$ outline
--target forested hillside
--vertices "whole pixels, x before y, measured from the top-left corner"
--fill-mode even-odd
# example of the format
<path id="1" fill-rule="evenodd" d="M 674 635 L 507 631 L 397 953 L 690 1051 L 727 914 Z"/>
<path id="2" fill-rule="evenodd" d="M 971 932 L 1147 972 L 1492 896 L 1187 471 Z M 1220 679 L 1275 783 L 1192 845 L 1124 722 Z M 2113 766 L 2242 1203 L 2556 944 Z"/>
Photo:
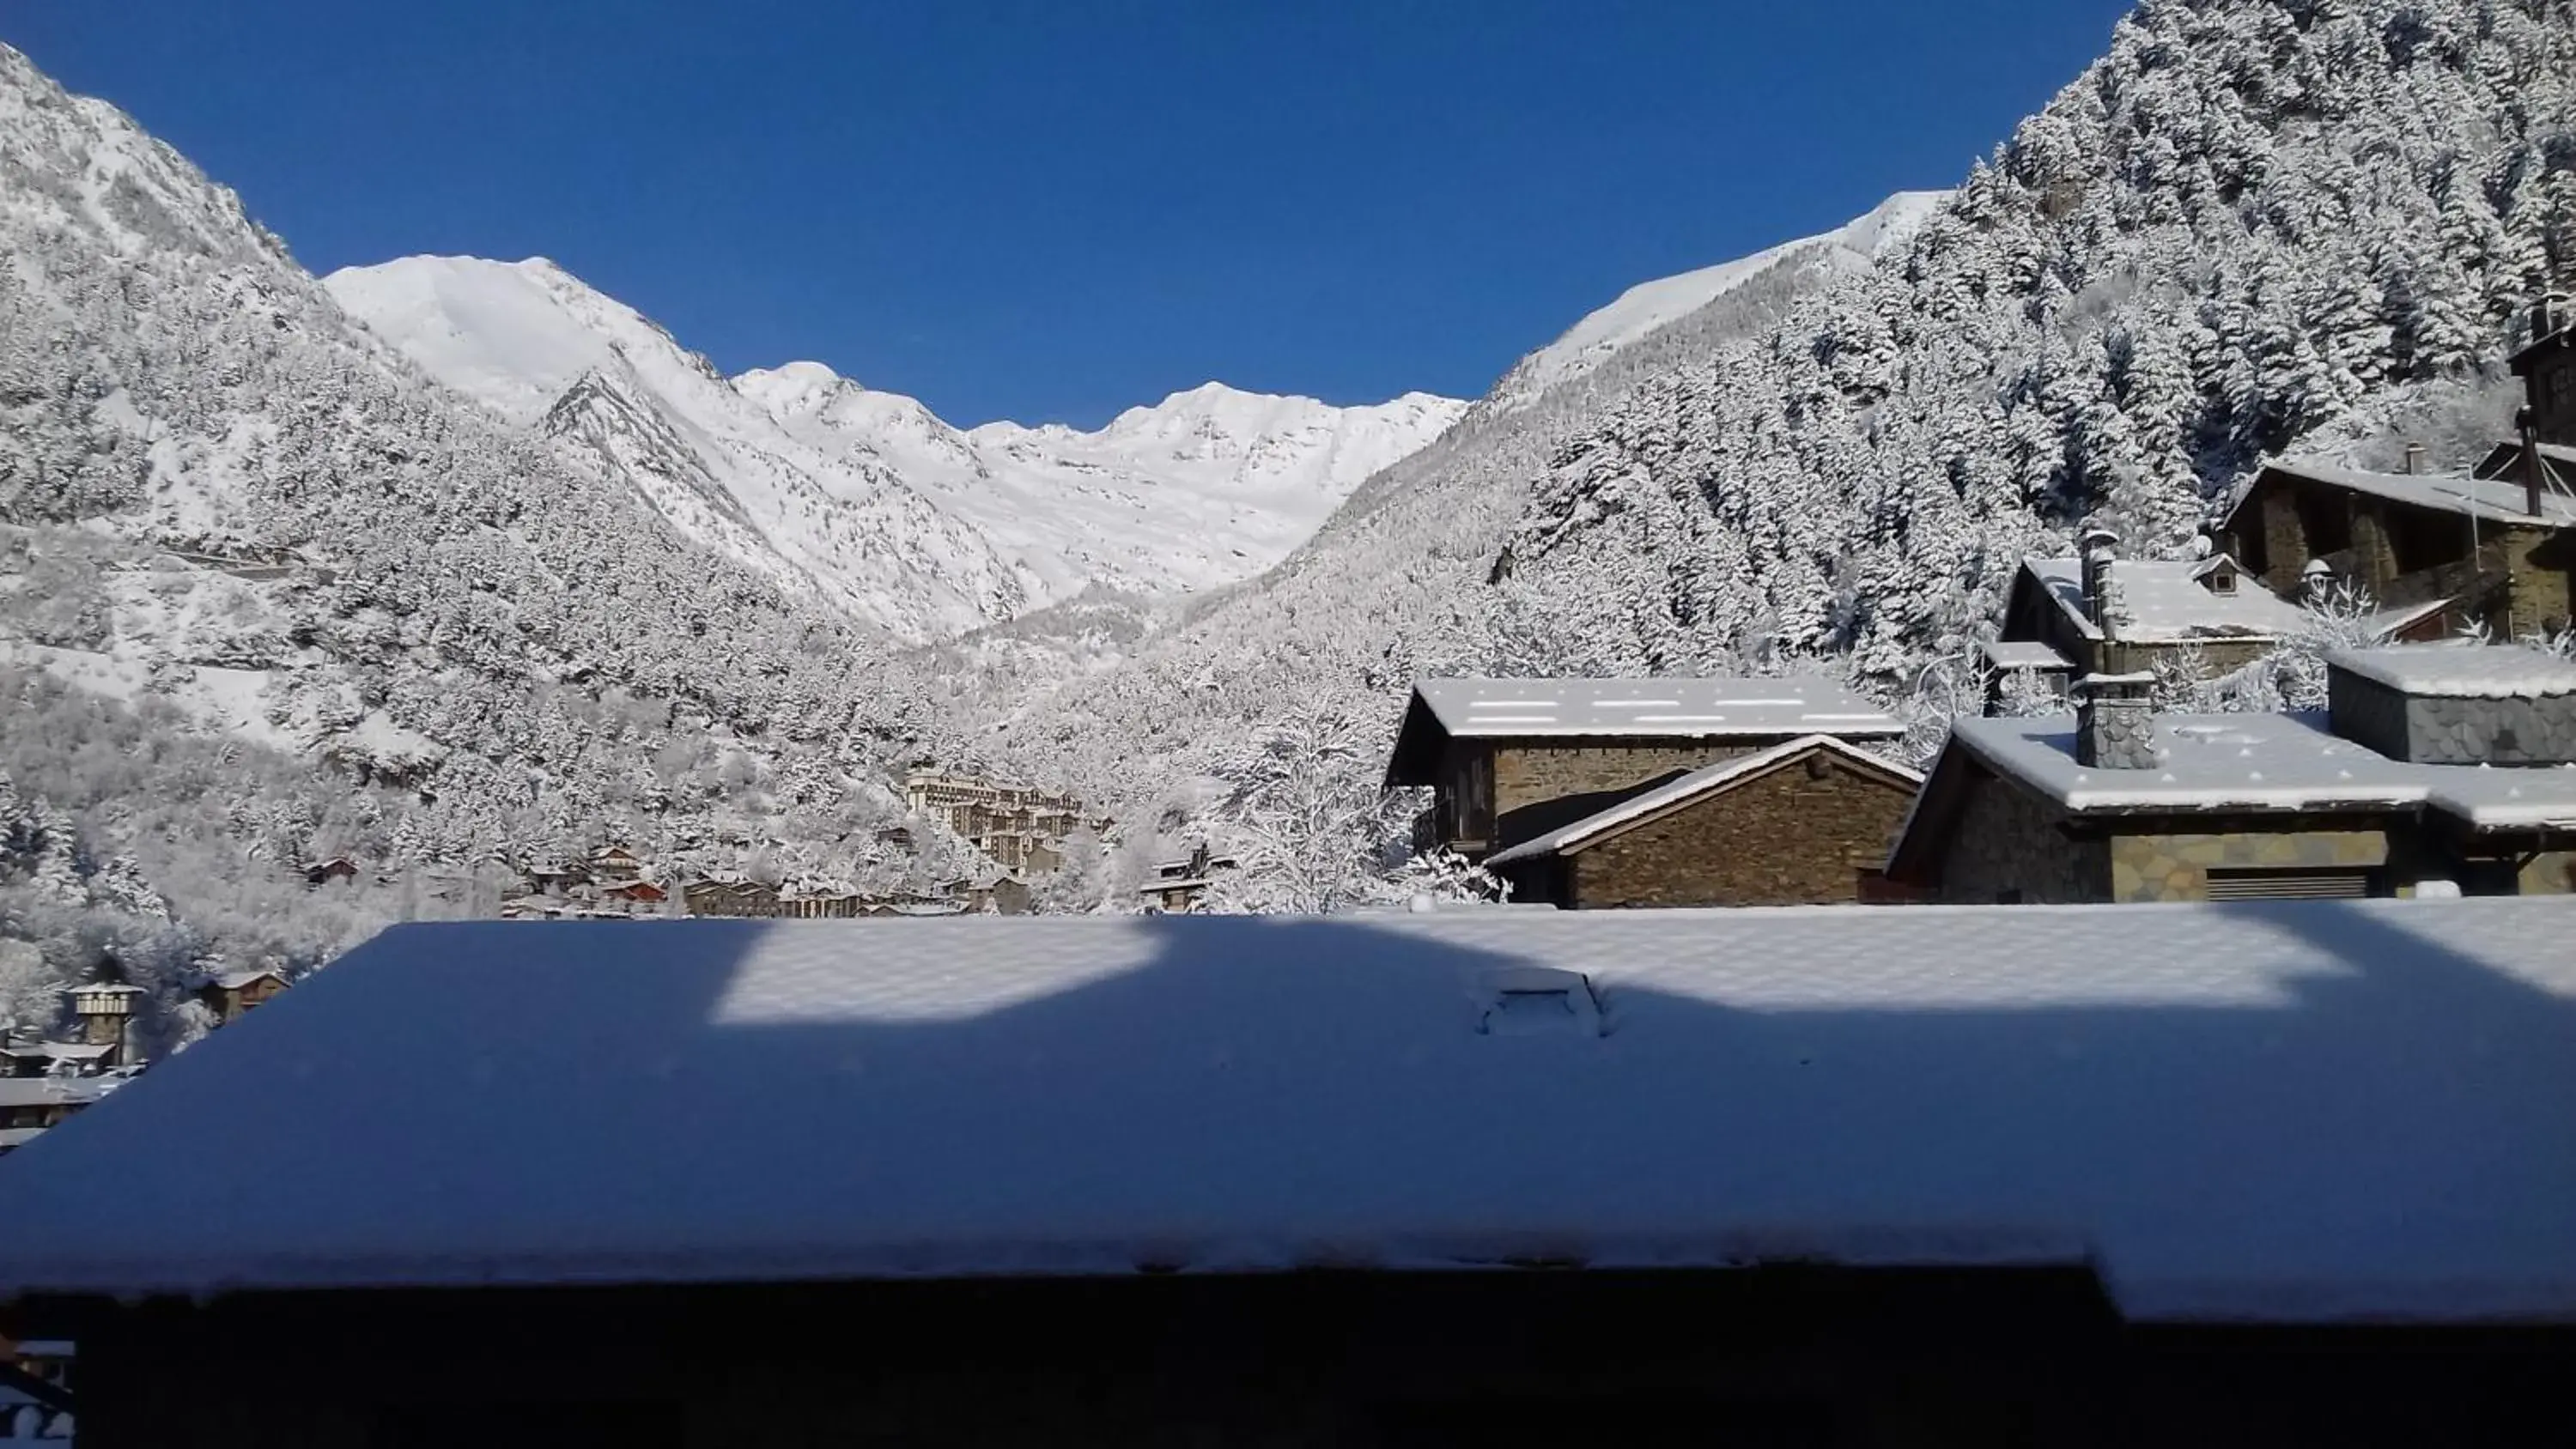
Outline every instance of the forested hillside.
<path id="1" fill-rule="evenodd" d="M 1667 331 L 1620 376 L 1540 403 L 1526 422 L 1483 415 L 1373 484 L 1306 551 L 1116 668 L 1026 710 L 1007 738 L 1030 767 L 1239 801 L 1260 769 L 1242 747 L 1285 718 L 1319 714 L 1360 737 L 1383 739 L 1416 673 L 1689 672 L 1827 666 L 1893 696 L 1923 667 L 1991 631 L 2014 563 L 2099 512 L 2143 555 L 2175 552 L 2265 452 L 2319 448 L 2366 455 L 2422 437 L 2442 465 L 2457 464 L 2505 423 L 2512 391 L 2499 372 L 2533 294 L 2576 277 L 2576 5 L 2566 0 L 2151 0 L 2120 25 L 2106 56 L 1976 168 L 1910 240 L 1871 269 L 1758 301 L 1738 293 Z"/>
<path id="2" fill-rule="evenodd" d="M 0 680 L 16 798 L 42 830 L 1 819 L 0 886 L 51 860 L 137 861 L 155 900 L 198 904 L 189 951 L 310 963 L 344 939 L 343 907 L 308 896 L 290 867 L 313 854 L 351 854 L 373 874 L 466 876 L 480 859 L 574 849 L 614 832 L 677 859 L 752 855 L 901 875 L 954 863 L 890 856 L 872 845 L 874 824 L 901 815 L 883 781 L 902 764 L 912 691 L 889 684 L 880 643 L 860 627 L 685 539 L 637 496 L 435 387 L 352 324 L 235 199 L 106 104 L 68 97 L 15 52 L 0 46 L 0 533 Z M 0 934 L 43 940 L 55 976 L 97 964 L 116 923 L 32 920 L 13 894 L 0 900 Z"/>

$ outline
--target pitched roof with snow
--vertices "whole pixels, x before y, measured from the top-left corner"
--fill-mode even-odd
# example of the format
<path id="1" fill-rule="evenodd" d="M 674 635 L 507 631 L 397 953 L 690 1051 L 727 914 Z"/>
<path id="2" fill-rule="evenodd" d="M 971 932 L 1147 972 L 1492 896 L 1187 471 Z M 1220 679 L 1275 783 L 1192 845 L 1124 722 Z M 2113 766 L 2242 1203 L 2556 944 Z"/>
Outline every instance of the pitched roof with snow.
<path id="1" fill-rule="evenodd" d="M 2576 1317 L 2576 1002 L 2576 900 L 2528 898 L 2093 908 L 1847 908 L 1587 914 L 1462 911 L 1347 919 L 1170 917 L 524 927 L 469 922 L 399 926 L 257 1014 L 174 1058 L 0 1166 L 0 1290 L 114 1293 L 390 1285 L 709 1281 L 1343 1267 L 1480 1268 L 1531 1258 L 1609 1266 L 1721 1266 L 1784 1256 L 1865 1264 L 2092 1264 L 2134 1317 L 2251 1319 Z"/>
<path id="2" fill-rule="evenodd" d="M 2519 481 L 2422 474 L 2385 474 L 2341 467 L 2317 460 L 2271 462 L 2240 496 L 2225 526 L 2238 528 L 2237 517 L 2270 480 L 2277 478 L 2316 483 L 2416 507 L 2458 514 L 2487 522 L 2553 528 L 2576 527 L 2576 499 L 2545 492 L 2541 497 L 2542 511 L 2536 518 L 2529 510 L 2526 490 Z"/>
<path id="3" fill-rule="evenodd" d="M 2004 672 L 2029 669 L 2045 673 L 2071 672 L 2078 667 L 2076 662 L 2046 642 L 2019 640 L 1997 640 L 1984 642 L 1980 648 L 1991 668 Z"/>
<path id="4" fill-rule="evenodd" d="M 2576 828 L 2576 767 L 2491 768 L 2399 762 L 2329 732 L 2320 716 L 2256 714 L 2176 715 L 2158 715 L 2154 728 L 2165 762 L 2154 769 L 2093 768 L 2078 763 L 2072 717 L 1963 718 L 1953 722 L 1952 745 L 2073 813 L 2294 812 L 2373 811 L 2431 805 L 2478 829 Z"/>
<path id="5" fill-rule="evenodd" d="M 1687 773 L 1613 806 L 1491 855 L 1484 864 L 1497 866 L 1578 851 L 1695 802 L 1730 789 L 1816 753 L 1831 754 L 1890 783 L 1911 789 L 1923 784 L 1920 773 L 1868 753 L 1827 735 L 1812 735 Z"/>
<path id="6" fill-rule="evenodd" d="M 2121 639 L 2143 643 L 2180 643 L 2195 640 L 2273 640 L 2293 632 L 2304 623 L 2304 611 L 2257 586 L 2243 585 L 2227 595 L 2214 592 L 2203 580 L 2214 560 L 2154 561 L 2120 559 L 2112 564 L 2109 577 L 2117 584 L 2131 619 L 2121 630 Z M 2084 608 L 2081 559 L 2025 557 L 2024 574 L 2062 610 L 2080 637 L 2095 640 L 2103 636 Z"/>
<path id="7" fill-rule="evenodd" d="M 0 1108 L 45 1106 L 69 1103 L 84 1104 L 97 1101 L 123 1082 L 123 1078 L 98 1076 L 50 1077 L 0 1078 Z"/>
<path id="8" fill-rule="evenodd" d="M 2445 698 L 2542 698 L 2576 694 L 2576 661 L 2520 645 L 2491 646 L 2437 643 L 2335 651 L 2328 656 L 2329 665 L 2406 694 Z"/>
<path id="9" fill-rule="evenodd" d="M 1721 738 L 1786 739 L 1819 734 L 1851 739 L 1884 739 L 1902 736 L 1905 727 L 1890 714 L 1837 681 L 1817 676 L 1774 678 L 1488 679 L 1428 679 L 1417 682 L 1387 775 L 1390 786 L 1434 784 L 1439 738 L 1700 740 Z"/>

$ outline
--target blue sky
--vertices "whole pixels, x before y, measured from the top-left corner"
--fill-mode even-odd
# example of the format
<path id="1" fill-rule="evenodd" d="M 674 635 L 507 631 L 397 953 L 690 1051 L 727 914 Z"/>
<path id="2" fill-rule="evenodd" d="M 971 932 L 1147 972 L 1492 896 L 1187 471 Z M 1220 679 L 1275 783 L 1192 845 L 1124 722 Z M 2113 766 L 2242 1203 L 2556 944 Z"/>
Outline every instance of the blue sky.
<path id="1" fill-rule="evenodd" d="M 1088 424 L 1204 380 L 1356 403 L 1419 388 L 1473 397 L 1514 360 L 1630 285 L 1838 225 L 1895 190 L 1948 185 L 2103 49 L 2125 0 L 1844 0 L 1837 4 L 1589 0 L 1308 0 L 946 0 L 916 4 L 679 0 L 0 0 L 0 34 L 73 90 L 110 98 L 227 184 L 316 271 L 419 252 L 549 257 L 660 321 L 727 371 L 813 357 L 869 385 L 912 393 L 963 425 L 1001 416 Z"/>

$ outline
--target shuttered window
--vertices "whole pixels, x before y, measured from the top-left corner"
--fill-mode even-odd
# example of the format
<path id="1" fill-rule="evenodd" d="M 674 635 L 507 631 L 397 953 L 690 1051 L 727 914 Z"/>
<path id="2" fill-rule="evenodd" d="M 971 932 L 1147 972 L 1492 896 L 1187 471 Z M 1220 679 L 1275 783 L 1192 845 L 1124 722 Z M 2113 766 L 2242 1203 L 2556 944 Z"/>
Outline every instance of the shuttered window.
<path id="1" fill-rule="evenodd" d="M 2244 868 L 2213 868 L 2208 872 L 2207 895 L 2213 901 L 2288 899 L 2359 899 L 2375 895 L 2373 872 L 2365 870 L 2331 870 Z"/>

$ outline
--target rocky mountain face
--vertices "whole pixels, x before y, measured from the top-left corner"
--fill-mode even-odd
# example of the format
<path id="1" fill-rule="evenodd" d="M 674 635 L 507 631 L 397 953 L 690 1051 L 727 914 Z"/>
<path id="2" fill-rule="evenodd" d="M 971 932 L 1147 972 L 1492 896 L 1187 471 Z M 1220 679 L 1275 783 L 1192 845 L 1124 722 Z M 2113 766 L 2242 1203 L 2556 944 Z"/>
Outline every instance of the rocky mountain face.
<path id="1" fill-rule="evenodd" d="M 1098 432 L 998 423 L 963 432 L 906 395 L 869 389 L 806 361 L 727 378 L 648 319 L 542 259 L 506 264 L 470 258 L 416 257 L 333 273 L 324 283 L 346 311 L 427 372 L 517 427 L 541 432 L 609 476 L 624 478 L 686 535 L 912 645 L 1007 621 L 1094 588 L 1149 594 L 1206 589 L 1252 576 L 1304 541 L 1362 480 L 1438 436 L 1466 405 L 1417 393 L 1371 408 L 1248 394 L 1212 383 L 1127 412 Z"/>
<path id="2" fill-rule="evenodd" d="M 2106 55 L 1865 266 L 1781 262 L 1590 371 L 1526 394 L 1559 369 L 1526 364 L 1446 438 L 1365 487 L 1307 549 L 1111 666 L 1015 710 L 999 747 L 1038 767 L 1093 780 L 1201 781 L 1200 796 L 1228 796 L 1245 741 L 1287 716 L 1320 712 L 1389 729 L 1411 676 L 1435 672 L 1684 672 L 1829 666 L 1886 696 L 1993 629 L 2009 574 L 2025 550 L 2059 547 L 2078 518 L 2101 514 L 2142 554 L 2174 552 L 2265 452 L 2324 449 L 2365 457 L 2420 437 L 2442 463 L 2462 461 L 2505 420 L 2511 389 L 2497 374 L 2531 296 L 2576 277 L 2576 5 L 2551 0 L 2148 0 L 2119 26 Z"/>

